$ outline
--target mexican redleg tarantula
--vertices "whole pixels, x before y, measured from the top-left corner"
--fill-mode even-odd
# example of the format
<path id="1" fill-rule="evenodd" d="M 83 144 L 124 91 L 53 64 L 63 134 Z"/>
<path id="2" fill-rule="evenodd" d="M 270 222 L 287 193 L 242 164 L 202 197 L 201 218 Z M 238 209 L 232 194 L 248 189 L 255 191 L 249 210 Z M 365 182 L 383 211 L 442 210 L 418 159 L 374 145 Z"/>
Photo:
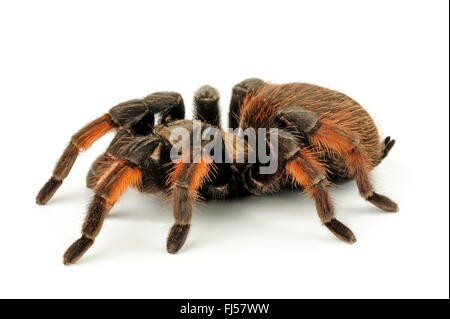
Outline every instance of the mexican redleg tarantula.
<path id="1" fill-rule="evenodd" d="M 136 187 L 139 191 L 147 193 L 163 193 L 172 200 L 175 222 L 170 231 L 167 241 L 168 253 L 176 253 L 183 245 L 189 232 L 194 204 L 197 199 L 231 198 L 244 195 L 272 193 L 284 188 L 302 188 L 314 199 L 318 215 L 325 226 L 338 238 L 349 243 L 354 243 L 356 239 L 352 231 L 335 218 L 334 210 L 327 189 L 330 184 L 354 179 L 362 197 L 384 211 L 398 212 L 398 205 L 386 197 L 375 192 L 369 178 L 369 171 L 384 159 L 396 141 L 389 137 L 380 142 L 377 129 L 369 114 L 355 101 L 341 93 L 314 85 L 297 83 L 279 85 L 266 83 L 258 79 L 253 78 L 242 81 L 233 88 L 229 114 L 229 127 L 235 129 L 278 128 L 277 165 L 276 170 L 270 174 L 262 174 L 259 169 L 263 164 L 259 162 L 236 162 L 238 152 L 247 156 L 251 148 L 246 139 L 244 148 L 238 149 L 235 144 L 226 142 L 228 137 L 243 139 L 237 134 L 223 131 L 220 127 L 219 96 L 217 90 L 209 86 L 204 86 L 197 91 L 194 98 L 194 119 L 201 121 L 201 132 L 217 127 L 223 139 L 218 140 L 224 150 L 228 150 L 232 157 L 232 162 L 215 161 L 205 154 L 193 162 L 187 160 L 194 152 L 192 147 L 186 152 L 180 153 L 176 162 L 172 160 L 170 154 L 174 144 L 170 137 L 175 129 L 183 128 L 192 134 L 194 121 L 184 119 L 185 112 L 182 96 L 173 92 L 156 92 L 142 99 L 131 100 L 115 106 L 107 113 L 87 125 L 74 135 L 56 165 L 51 178 L 41 189 L 36 199 L 37 203 L 43 205 L 52 197 L 72 167 L 79 152 L 87 149 L 99 138 L 112 129 L 118 131 L 106 151 L 94 162 L 87 176 L 87 185 L 95 191 L 82 228 L 82 236 L 71 245 L 64 254 L 64 264 L 71 264 L 77 261 L 93 243 L 101 228 L 105 217 L 124 191 L 130 187 Z M 159 115 L 159 122 L 155 125 L 155 115 Z M 266 144 L 272 143 L 264 134 Z"/>

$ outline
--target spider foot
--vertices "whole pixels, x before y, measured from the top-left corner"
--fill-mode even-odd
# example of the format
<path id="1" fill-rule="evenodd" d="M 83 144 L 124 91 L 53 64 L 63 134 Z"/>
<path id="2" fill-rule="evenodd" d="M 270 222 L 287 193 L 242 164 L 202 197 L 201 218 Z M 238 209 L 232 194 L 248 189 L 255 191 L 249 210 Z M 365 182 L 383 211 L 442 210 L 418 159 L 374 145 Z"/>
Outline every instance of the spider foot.
<path id="1" fill-rule="evenodd" d="M 47 182 L 41 189 L 38 194 L 36 198 L 36 202 L 38 205 L 42 205 L 46 204 L 49 199 L 53 196 L 62 183 L 62 181 L 55 179 L 57 178 L 51 177 Z"/>
<path id="2" fill-rule="evenodd" d="M 63 262 L 65 265 L 69 265 L 74 263 L 81 258 L 86 251 L 91 247 L 94 242 L 95 241 L 91 239 L 84 236 L 74 242 L 66 251 L 63 258 Z"/>
<path id="3" fill-rule="evenodd" d="M 332 219 L 332 220 L 326 223 L 325 224 L 325 225 L 334 235 L 340 239 L 349 243 L 352 244 L 356 242 L 356 238 L 352 231 L 347 227 L 346 226 L 336 219 Z"/>
<path id="4" fill-rule="evenodd" d="M 399 210 L 398 205 L 394 202 L 385 196 L 374 192 L 371 196 L 367 198 L 367 200 L 377 207 L 387 212 L 398 212 Z"/>
<path id="5" fill-rule="evenodd" d="M 167 251 L 172 254 L 174 254 L 178 252 L 184 244 L 188 234 L 190 228 L 190 224 L 184 225 L 182 225 L 176 224 L 172 226 L 167 242 Z"/>
<path id="6" fill-rule="evenodd" d="M 381 159 L 383 159 L 388 155 L 390 151 L 393 147 L 395 144 L 395 139 L 392 139 L 392 141 L 390 136 L 389 136 L 387 137 L 386 137 L 383 143 L 383 148 L 382 155 Z"/>

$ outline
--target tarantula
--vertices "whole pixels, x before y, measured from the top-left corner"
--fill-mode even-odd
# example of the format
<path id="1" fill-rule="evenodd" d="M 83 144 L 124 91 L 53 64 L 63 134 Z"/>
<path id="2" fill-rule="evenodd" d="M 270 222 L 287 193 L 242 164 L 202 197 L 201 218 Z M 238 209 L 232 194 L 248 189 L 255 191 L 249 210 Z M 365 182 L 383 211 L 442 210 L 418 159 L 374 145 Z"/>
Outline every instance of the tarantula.
<path id="1" fill-rule="evenodd" d="M 192 136 L 194 121 L 184 119 L 185 112 L 183 100 L 180 94 L 172 92 L 156 92 L 142 99 L 131 100 L 117 105 L 107 113 L 87 125 L 74 135 L 56 165 L 51 178 L 42 188 L 36 198 L 38 204 L 43 205 L 52 197 L 72 167 L 80 151 L 86 150 L 99 138 L 114 128 L 117 132 L 106 152 L 94 162 L 87 176 L 87 186 L 95 191 L 82 228 L 82 236 L 71 245 L 64 254 L 63 262 L 67 265 L 76 262 L 93 243 L 101 228 L 105 217 L 124 191 L 130 187 L 136 187 L 140 192 L 166 194 L 172 202 L 175 222 L 170 231 L 167 241 L 168 253 L 176 253 L 183 246 L 189 231 L 195 202 L 198 198 L 211 199 L 272 193 L 288 187 L 302 189 L 314 199 L 318 215 L 325 226 L 338 238 L 349 243 L 354 243 L 356 239 L 352 231 L 336 219 L 327 188 L 332 183 L 355 180 L 362 197 L 384 211 L 398 212 L 398 205 L 386 197 L 375 192 L 369 179 L 369 171 L 381 162 L 396 142 L 388 137 L 381 142 L 376 127 L 370 115 L 356 102 L 344 94 L 314 85 L 302 83 L 293 83 L 280 85 L 267 83 L 252 77 L 233 86 L 229 115 L 229 126 L 234 129 L 261 128 L 278 128 L 277 169 L 269 174 L 261 174 L 262 162 L 236 162 L 237 155 L 247 156 L 252 151 L 248 140 L 238 134 L 223 131 L 220 127 L 219 94 L 216 89 L 206 85 L 200 88 L 194 95 L 194 120 L 200 120 L 202 133 L 211 128 L 219 128 L 221 149 L 232 154 L 232 162 L 216 161 L 205 155 L 200 155 L 194 163 L 185 159 L 194 154 L 193 146 L 182 152 L 178 151 L 178 161 L 174 162 L 170 155 L 175 144 L 170 138 L 175 129 L 185 128 Z M 230 135 L 233 141 L 244 139 L 244 148 L 237 149 L 236 144 L 225 142 Z M 266 134 L 258 131 L 266 145 L 274 147 Z M 160 116 L 155 126 L 155 115 Z"/>

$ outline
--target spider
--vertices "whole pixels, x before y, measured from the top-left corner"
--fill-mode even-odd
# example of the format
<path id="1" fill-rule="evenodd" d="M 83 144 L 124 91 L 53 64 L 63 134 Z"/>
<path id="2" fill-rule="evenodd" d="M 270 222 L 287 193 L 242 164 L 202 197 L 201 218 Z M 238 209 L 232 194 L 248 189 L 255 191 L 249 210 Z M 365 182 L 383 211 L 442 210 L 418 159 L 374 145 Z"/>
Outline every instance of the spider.
<path id="1" fill-rule="evenodd" d="M 388 154 L 396 141 L 388 137 L 381 141 L 373 120 L 361 105 L 342 93 L 307 83 L 271 84 L 255 78 L 249 78 L 233 86 L 229 115 L 229 125 L 231 129 L 266 128 L 278 128 L 277 165 L 275 171 L 269 174 L 261 174 L 262 162 L 237 162 L 236 158 L 240 154 L 248 157 L 251 148 L 248 140 L 238 134 L 224 131 L 220 128 L 219 93 L 215 88 L 206 85 L 197 90 L 194 96 L 194 119 L 201 121 L 202 132 L 210 128 L 217 128 L 220 135 L 225 138 L 218 141 L 232 156 L 232 162 L 219 162 L 206 155 L 202 155 L 193 162 L 184 159 L 194 154 L 193 146 L 178 155 L 179 161 L 174 162 L 170 155 L 174 145 L 171 136 L 175 129 L 184 128 L 192 135 L 194 121 L 184 119 L 185 112 L 183 100 L 180 94 L 172 92 L 156 92 L 142 99 L 131 100 L 117 105 L 107 113 L 87 125 L 75 134 L 57 163 L 51 178 L 42 188 L 36 198 L 37 204 L 43 205 L 52 197 L 72 167 L 80 151 L 86 150 L 99 138 L 112 129 L 118 131 L 106 151 L 94 162 L 87 176 L 86 185 L 95 192 L 82 227 L 82 235 L 65 252 L 63 262 L 67 265 L 74 263 L 89 249 L 100 231 L 105 217 L 124 191 L 131 186 L 142 192 L 167 195 L 172 204 L 175 222 L 170 231 L 167 241 L 167 252 L 177 253 L 185 242 L 190 228 L 193 209 L 197 199 L 224 199 L 248 195 L 261 195 L 275 192 L 287 188 L 294 188 L 305 191 L 314 201 L 321 221 L 334 235 L 345 242 L 353 243 L 357 240 L 351 230 L 336 219 L 327 188 L 334 183 L 355 180 L 361 196 L 377 207 L 388 212 L 398 212 L 398 206 L 390 199 L 375 192 L 369 178 L 369 171 L 380 163 Z M 244 148 L 237 148 L 235 143 L 226 143 L 229 136 L 244 141 Z M 259 133 L 266 144 L 273 147 L 267 135 Z M 155 115 L 160 117 L 155 125 Z"/>

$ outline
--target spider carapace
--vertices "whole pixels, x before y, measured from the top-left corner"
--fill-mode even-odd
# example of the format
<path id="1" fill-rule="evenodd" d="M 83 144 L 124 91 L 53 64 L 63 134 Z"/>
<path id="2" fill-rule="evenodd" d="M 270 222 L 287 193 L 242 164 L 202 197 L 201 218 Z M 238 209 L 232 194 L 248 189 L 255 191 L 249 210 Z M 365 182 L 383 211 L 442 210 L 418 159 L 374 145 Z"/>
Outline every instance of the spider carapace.
<path id="1" fill-rule="evenodd" d="M 106 114 L 91 122 L 74 135 L 58 162 L 49 181 L 43 186 L 36 199 L 38 204 L 45 204 L 54 194 L 72 167 L 80 151 L 85 150 L 108 131 L 113 130 L 117 132 L 106 152 L 94 162 L 87 176 L 87 185 L 95 192 L 82 227 L 82 236 L 71 245 L 64 254 L 63 264 L 71 264 L 77 261 L 94 242 L 102 226 L 105 217 L 124 191 L 131 186 L 142 192 L 166 195 L 172 203 L 175 222 L 170 231 L 167 241 L 167 251 L 174 254 L 183 246 L 189 231 L 195 202 L 199 199 L 224 199 L 246 195 L 259 195 L 276 192 L 284 188 L 298 188 L 303 190 L 314 200 L 318 214 L 323 224 L 338 238 L 349 243 L 354 243 L 356 239 L 352 231 L 336 219 L 327 188 L 332 184 L 355 179 L 361 197 L 384 211 L 398 212 L 398 205 L 386 197 L 375 192 L 369 178 L 369 171 L 385 158 L 395 142 L 388 137 L 381 141 L 376 127 L 372 119 L 362 106 L 344 94 L 314 85 L 302 83 L 293 83 L 280 85 L 267 83 L 252 77 L 233 86 L 229 115 L 229 127 L 233 129 L 277 129 L 276 170 L 267 175 L 260 172 L 261 162 L 237 161 L 237 157 L 242 155 L 247 159 L 251 146 L 248 140 L 243 141 L 244 147 L 238 148 L 235 141 L 243 139 L 237 131 L 224 131 L 220 127 L 219 95 L 216 89 L 206 85 L 200 88 L 194 95 L 194 119 L 199 121 L 202 132 L 214 127 L 221 137 L 218 142 L 222 151 L 232 157 L 230 162 L 219 162 L 202 153 L 196 161 L 185 160 L 194 154 L 193 146 L 178 154 L 175 163 L 171 156 L 174 144 L 170 137 L 174 130 L 181 128 L 191 133 L 196 122 L 184 119 L 184 103 L 180 94 L 172 92 L 156 92 L 142 99 L 129 100 L 114 107 Z M 270 146 L 271 140 L 265 134 L 266 144 Z M 155 114 L 160 118 L 155 125 Z"/>

